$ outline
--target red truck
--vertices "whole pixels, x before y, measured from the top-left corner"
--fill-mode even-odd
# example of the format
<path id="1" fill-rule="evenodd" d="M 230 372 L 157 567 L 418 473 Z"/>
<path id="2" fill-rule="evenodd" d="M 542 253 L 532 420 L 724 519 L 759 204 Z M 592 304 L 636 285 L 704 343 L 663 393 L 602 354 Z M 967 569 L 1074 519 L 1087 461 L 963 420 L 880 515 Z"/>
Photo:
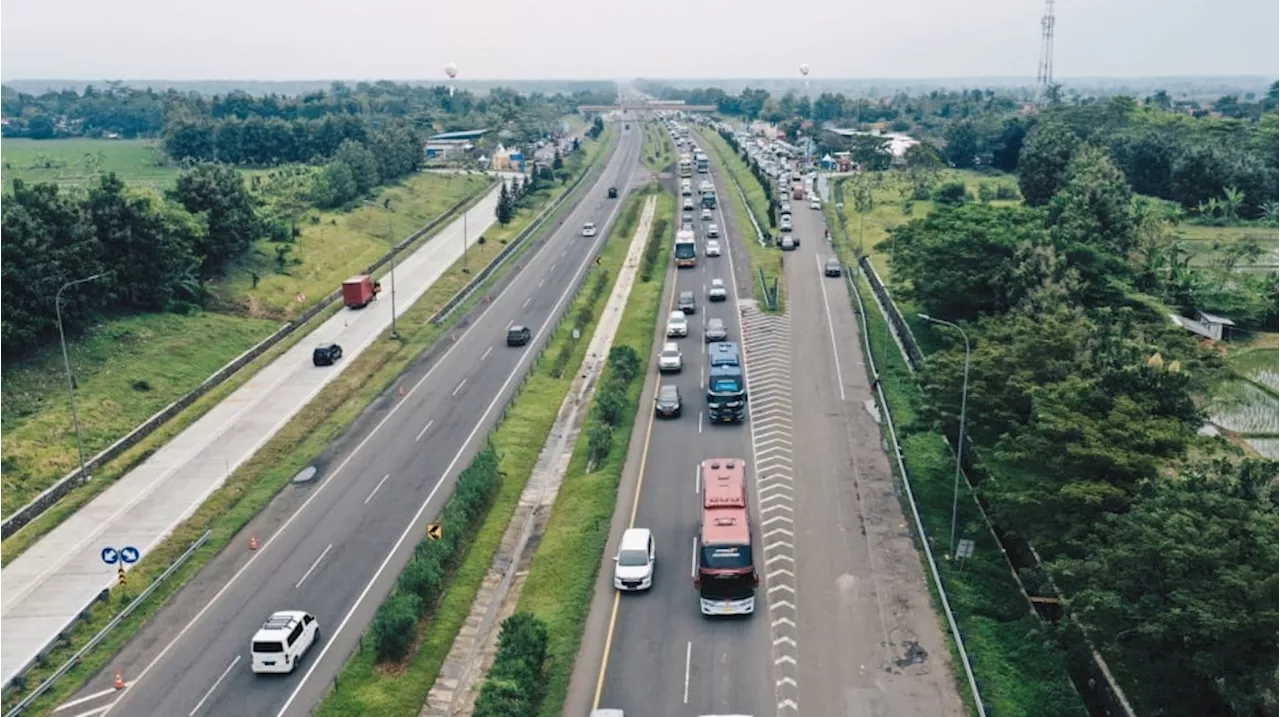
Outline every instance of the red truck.
<path id="1" fill-rule="evenodd" d="M 347 307 L 354 309 L 362 308 L 375 299 L 377 294 L 381 289 L 380 283 L 373 280 L 370 275 L 358 275 L 343 282 L 342 287 L 344 302 Z"/>

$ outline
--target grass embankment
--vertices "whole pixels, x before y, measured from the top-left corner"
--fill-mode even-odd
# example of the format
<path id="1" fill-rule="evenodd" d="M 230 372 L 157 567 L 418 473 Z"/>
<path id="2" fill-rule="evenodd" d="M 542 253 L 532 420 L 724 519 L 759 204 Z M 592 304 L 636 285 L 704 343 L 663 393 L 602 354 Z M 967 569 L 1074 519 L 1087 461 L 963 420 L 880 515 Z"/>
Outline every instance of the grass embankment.
<path id="1" fill-rule="evenodd" d="M 1086 711 L 1067 675 L 1065 655 L 1027 607 L 999 546 L 986 525 L 966 483 L 961 484 L 956 537 L 975 540 L 974 557 L 963 561 L 947 560 L 955 456 L 931 424 L 920 421 L 918 411 L 922 396 L 896 345 L 889 345 L 885 360 L 885 320 L 860 272 L 854 279 L 867 314 L 870 343 L 901 444 L 916 503 L 968 653 L 983 699 L 990 714 L 1086 715 Z M 956 657 L 955 667 L 959 693 L 970 703 L 962 666 Z M 930 579 L 930 591 L 938 601 Z"/>
<path id="2" fill-rule="evenodd" d="M 415 628 L 415 646 L 403 662 L 380 663 L 372 640 L 350 657 L 339 678 L 338 685 L 315 710 L 318 716 L 366 715 L 391 717 L 416 714 L 423 704 L 484 579 L 565 397 L 577 373 L 572 371 L 558 377 L 555 367 L 562 352 L 567 352 L 569 365 L 580 365 L 608 294 L 602 291 L 592 303 L 593 287 L 603 273 L 606 286 L 612 286 L 627 250 L 641 196 L 632 195 L 601 255 L 601 266 L 591 268 L 580 293 L 565 314 L 566 318 L 536 362 L 530 375 L 489 439 L 500 456 L 500 484 L 486 516 L 472 538 L 463 541 L 458 561 L 439 602 Z M 582 338 L 575 342 L 571 334 L 576 326 Z M 575 320 L 585 310 L 588 322 Z"/>
<path id="3" fill-rule="evenodd" d="M 467 177 L 426 173 L 414 175 L 384 190 L 378 199 L 392 198 L 392 233 L 388 233 L 386 212 L 367 207 L 345 213 L 311 213 L 320 221 L 305 225 L 292 253 L 301 261 L 280 274 L 257 265 L 271 245 L 261 241 L 226 278 L 212 285 L 214 309 L 190 317 L 160 313 L 108 318 L 67 344 L 77 383 L 77 401 L 86 457 L 95 455 L 164 407 L 188 393 L 220 367 L 272 333 L 287 320 L 339 286 L 344 279 L 380 258 L 397 240 L 414 232 L 467 196 L 479 201 L 492 180 L 479 176 Z M 3 485 L 0 512 L 7 517 L 77 466 L 78 456 L 60 345 L 55 341 L 26 357 L 7 363 L 2 379 L 3 424 L 0 450 L 3 454 Z M 93 482 L 98 491 L 136 463 L 117 460 L 93 472 L 110 480 Z M 201 400 L 202 411 L 186 410 L 170 422 L 184 428 L 214 404 Z M 223 385 L 240 385 L 265 363 L 257 362 Z M 426 236 L 405 249 L 406 256 L 431 238 Z M 6 540 L 3 551 L 6 561 L 16 554 Z M 291 345 L 306 335 L 302 329 L 287 341 Z M 256 288 L 251 276 L 261 270 Z M 149 441 L 152 451 L 161 444 Z"/>
<path id="4" fill-rule="evenodd" d="M 762 247 L 758 241 L 750 217 L 754 215 L 763 232 L 772 233 L 769 222 L 769 200 L 764 190 L 743 161 L 715 130 L 699 129 L 704 145 L 716 155 L 719 165 L 730 180 L 727 186 L 721 188 L 719 202 L 727 202 L 736 223 L 739 235 L 750 259 L 753 294 L 761 310 L 768 308 L 760 284 L 759 270 L 763 269 L 766 284 L 772 288 L 774 280 L 778 280 L 778 312 L 785 310 L 786 289 L 781 252 L 771 244 Z M 742 203 L 742 194 L 746 194 L 747 204 Z"/>
<path id="5" fill-rule="evenodd" d="M 643 124 L 645 135 L 642 157 L 643 164 L 654 172 L 659 173 L 670 170 L 672 165 L 675 161 L 674 145 L 665 129 L 659 122 L 647 122 Z"/>
<path id="6" fill-rule="evenodd" d="M 203 504 L 173 534 L 141 560 L 130 573 L 129 587 L 112 589 L 109 602 L 93 607 L 89 619 L 78 624 L 67 643 L 53 651 L 47 665 L 33 669 L 25 682 L 34 688 L 98 631 L 139 591 L 139 587 L 150 583 L 206 530 L 213 530 L 212 538 L 156 592 L 33 706 L 32 714 L 48 713 L 59 702 L 75 692 L 94 674 L 188 581 L 236 536 L 237 532 L 263 508 L 293 476 L 329 445 L 379 396 L 395 384 L 406 367 L 451 328 L 448 323 L 436 327 L 429 319 L 520 231 L 566 187 L 560 185 L 541 197 L 537 207 L 521 210 L 511 224 L 487 233 L 488 241 L 470 253 L 471 273 L 463 273 L 457 262 L 397 321 L 402 340 L 392 341 L 387 330 L 353 361 L 352 365 L 325 388 Z M 483 294 L 480 290 L 461 309 L 474 305 Z M 511 267 L 524 250 L 519 250 L 506 263 Z M 7 706 L 23 696 L 17 692 L 5 701 Z M 12 537 L 10 542 L 26 534 L 25 530 Z M 118 461 L 144 448 L 139 446 Z"/>
<path id="7" fill-rule="evenodd" d="M 649 282 L 637 277 L 613 343 L 615 347 L 629 346 L 637 352 L 643 368 L 626 388 L 626 404 L 621 410 L 621 423 L 613 430 L 607 458 L 588 472 L 590 431 L 585 429 L 578 439 L 545 532 L 539 544 L 517 606 L 517 612 L 531 612 L 547 625 L 549 637 L 546 688 L 538 714 L 544 717 L 560 716 L 589 611 L 596 577 L 607 540 L 619 482 L 652 353 L 652 344 L 667 272 L 672 224 L 676 217 L 676 198 L 665 192 L 660 195 L 649 241 L 658 243 Z M 601 387 L 613 379 L 611 365 L 601 377 Z M 591 409 L 595 415 L 599 391 Z"/>

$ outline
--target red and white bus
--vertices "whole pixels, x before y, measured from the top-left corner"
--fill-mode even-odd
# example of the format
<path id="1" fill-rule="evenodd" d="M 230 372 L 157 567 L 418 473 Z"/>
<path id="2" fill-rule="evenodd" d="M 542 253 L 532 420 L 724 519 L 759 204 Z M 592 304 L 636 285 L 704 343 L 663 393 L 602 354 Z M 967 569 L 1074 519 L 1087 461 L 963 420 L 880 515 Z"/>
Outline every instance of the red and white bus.
<path id="1" fill-rule="evenodd" d="M 703 461 L 700 468 L 700 479 L 703 502 L 701 528 L 696 547 L 696 561 L 695 586 L 699 589 L 701 613 L 705 615 L 740 615 L 754 613 L 754 596 L 760 580 L 754 566 L 753 545 L 748 503 L 745 464 L 741 458 L 711 458 Z"/>

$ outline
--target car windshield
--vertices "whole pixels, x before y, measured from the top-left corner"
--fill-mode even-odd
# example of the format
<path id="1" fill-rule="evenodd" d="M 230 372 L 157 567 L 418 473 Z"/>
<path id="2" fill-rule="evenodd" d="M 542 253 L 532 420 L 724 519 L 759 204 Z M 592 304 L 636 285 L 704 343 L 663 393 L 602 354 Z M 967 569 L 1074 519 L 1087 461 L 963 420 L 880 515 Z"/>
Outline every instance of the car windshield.
<path id="1" fill-rule="evenodd" d="M 646 551 L 642 550 L 624 550 L 619 553 L 618 565 L 628 567 L 644 566 L 648 564 L 648 556 Z"/>

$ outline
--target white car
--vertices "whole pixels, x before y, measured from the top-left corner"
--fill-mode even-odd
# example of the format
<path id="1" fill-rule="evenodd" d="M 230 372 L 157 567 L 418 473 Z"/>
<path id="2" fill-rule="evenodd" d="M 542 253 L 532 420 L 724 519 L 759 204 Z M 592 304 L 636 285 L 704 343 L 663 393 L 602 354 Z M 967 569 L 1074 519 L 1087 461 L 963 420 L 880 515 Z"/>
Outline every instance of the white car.
<path id="1" fill-rule="evenodd" d="M 701 212 L 700 216 L 702 221 L 711 221 L 713 218 L 713 214 L 709 208 L 704 208 Z"/>
<path id="2" fill-rule="evenodd" d="M 596 236 L 597 232 L 596 227 L 593 222 L 586 222 L 583 227 L 582 236 L 587 237 L 592 237 Z"/>
<path id="3" fill-rule="evenodd" d="M 713 223 L 707 226 L 706 235 L 709 238 L 719 238 L 719 229 L 717 224 Z"/>
<path id="4" fill-rule="evenodd" d="M 646 590 L 652 587 L 656 554 L 653 536 L 649 529 L 641 528 L 630 528 L 625 531 L 620 542 L 618 552 L 614 558 L 615 564 L 614 585 L 616 589 L 625 591 Z"/>
<path id="5" fill-rule="evenodd" d="M 781 231 L 788 232 L 792 231 L 792 220 L 790 214 L 784 214 L 779 217 L 779 227 Z"/>
<path id="6" fill-rule="evenodd" d="M 665 342 L 659 355 L 658 366 L 660 373 L 675 372 L 680 372 L 682 369 L 682 355 L 676 343 L 672 342 Z"/>
<path id="7" fill-rule="evenodd" d="M 684 199 L 682 207 L 684 211 L 693 211 L 695 207 L 691 197 L 687 196 Z"/>
<path id="8" fill-rule="evenodd" d="M 688 322 L 685 314 L 681 311 L 672 311 L 667 321 L 666 334 L 667 338 L 688 337 Z"/>
<path id="9" fill-rule="evenodd" d="M 821 210 L 821 205 L 820 201 L 816 196 L 810 199 L 809 208 L 812 210 Z"/>
<path id="10" fill-rule="evenodd" d="M 251 642 L 251 670 L 255 673 L 292 673 L 301 660 L 303 656 L 319 638 L 319 627 L 316 618 L 307 612 L 295 610 L 274 612 L 254 635 Z"/>
<path id="11" fill-rule="evenodd" d="M 721 256 L 721 248 L 719 242 L 715 240 L 708 240 L 706 243 L 705 252 L 705 256 L 710 257 L 717 257 Z"/>
<path id="12" fill-rule="evenodd" d="M 727 300 L 727 291 L 722 279 L 716 279 L 712 280 L 708 293 L 708 299 L 711 301 L 723 301 Z"/>

